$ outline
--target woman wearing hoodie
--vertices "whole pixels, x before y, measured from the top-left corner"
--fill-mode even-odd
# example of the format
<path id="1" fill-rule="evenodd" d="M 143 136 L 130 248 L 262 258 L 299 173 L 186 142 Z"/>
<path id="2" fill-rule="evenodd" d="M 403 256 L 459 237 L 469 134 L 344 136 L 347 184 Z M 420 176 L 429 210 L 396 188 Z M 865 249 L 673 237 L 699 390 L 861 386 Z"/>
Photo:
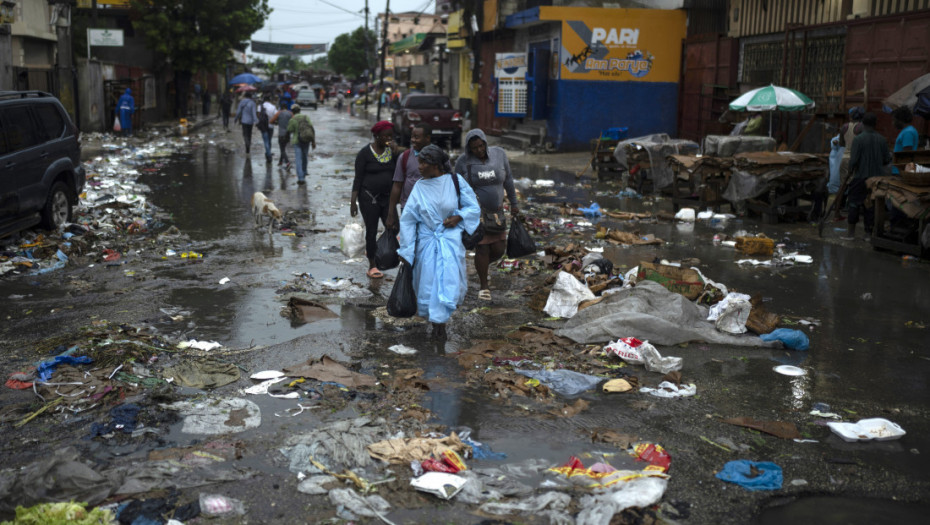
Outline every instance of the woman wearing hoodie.
<path id="1" fill-rule="evenodd" d="M 506 247 L 507 230 L 503 207 L 503 200 L 505 191 L 510 204 L 511 215 L 515 217 L 519 213 L 511 168 L 505 151 L 499 147 L 489 147 L 484 132 L 479 129 L 473 129 L 467 133 L 465 141 L 466 151 L 458 158 L 453 172 L 462 176 L 474 190 L 481 208 L 481 222 L 485 233 L 475 250 L 475 267 L 479 277 L 480 284 L 479 299 L 491 300 L 488 278 L 488 271 L 490 263 L 499 259 L 504 254 Z"/>

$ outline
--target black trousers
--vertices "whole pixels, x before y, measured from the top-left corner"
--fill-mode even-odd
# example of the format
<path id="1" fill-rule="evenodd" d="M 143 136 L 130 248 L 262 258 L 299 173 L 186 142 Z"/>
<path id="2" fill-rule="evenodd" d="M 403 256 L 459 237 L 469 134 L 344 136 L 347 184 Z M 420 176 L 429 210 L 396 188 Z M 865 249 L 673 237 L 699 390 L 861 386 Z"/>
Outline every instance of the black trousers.
<path id="1" fill-rule="evenodd" d="M 278 141 L 280 150 L 280 161 L 286 164 L 290 163 L 289 159 L 287 155 L 287 147 L 289 144 L 289 137 L 286 133 L 279 137 Z"/>
<path id="2" fill-rule="evenodd" d="M 363 189 L 359 194 L 358 200 L 359 210 L 362 216 L 365 228 L 366 256 L 370 259 L 374 259 L 376 252 L 378 225 L 379 218 L 382 224 L 386 224 L 389 208 L 389 195 L 381 195 L 373 196 Z"/>
<path id="3" fill-rule="evenodd" d="M 252 135 L 253 124 L 242 124 L 242 130 L 243 138 L 245 146 L 245 150 L 247 154 L 250 152 L 250 148 Z"/>
<path id="4" fill-rule="evenodd" d="M 864 219 L 864 227 L 866 232 L 870 234 L 872 232 L 874 220 L 874 209 L 871 207 L 866 207 L 866 201 L 869 195 L 869 191 L 864 178 L 855 178 L 850 181 L 847 194 L 848 198 L 848 225 L 855 226 L 858 222 L 861 214 Z"/>

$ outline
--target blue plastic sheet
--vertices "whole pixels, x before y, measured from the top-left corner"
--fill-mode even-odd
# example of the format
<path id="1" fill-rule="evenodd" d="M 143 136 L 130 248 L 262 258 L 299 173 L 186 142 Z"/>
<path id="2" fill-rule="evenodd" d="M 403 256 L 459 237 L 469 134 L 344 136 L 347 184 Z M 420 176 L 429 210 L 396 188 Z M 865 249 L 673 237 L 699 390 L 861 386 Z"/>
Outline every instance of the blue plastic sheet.
<path id="1" fill-rule="evenodd" d="M 43 362 L 38 364 L 36 372 L 37 376 L 39 382 L 48 382 L 58 365 L 63 364 L 75 365 L 76 364 L 87 364 L 93 362 L 92 358 L 85 356 L 76 357 L 65 355 L 55 356 L 53 360 Z"/>
<path id="2" fill-rule="evenodd" d="M 515 369 L 514 371 L 527 377 L 534 378 L 545 384 L 554 391 L 559 394 L 565 396 L 574 396 L 597 386 L 604 378 L 585 374 L 565 369 L 551 370 L 537 370 Z"/>
<path id="3" fill-rule="evenodd" d="M 799 330 L 783 328 L 779 328 L 768 334 L 764 334 L 760 336 L 761 340 L 768 342 L 777 340 L 782 342 L 788 348 L 801 351 L 805 351 L 809 349 L 809 340 L 806 334 Z"/>
<path id="4" fill-rule="evenodd" d="M 600 211 L 600 207 L 598 203 L 593 202 L 590 207 L 586 208 L 578 208 L 584 215 L 586 217 L 593 218 L 597 218 L 602 216 L 604 214 Z"/>
<path id="5" fill-rule="evenodd" d="M 777 465 L 771 462 L 755 462 L 747 460 L 736 460 L 726 463 L 721 471 L 716 474 L 717 478 L 724 481 L 737 484 L 750 491 L 769 490 L 777 490 L 782 488 L 783 478 L 782 469 Z M 752 476 L 751 467 L 755 467 L 759 472 L 757 476 Z"/>
<path id="6" fill-rule="evenodd" d="M 488 446 L 482 443 L 467 438 L 463 438 L 462 442 L 472 447 L 473 457 L 478 460 L 499 460 L 506 459 L 507 455 L 504 453 L 495 452 Z"/>

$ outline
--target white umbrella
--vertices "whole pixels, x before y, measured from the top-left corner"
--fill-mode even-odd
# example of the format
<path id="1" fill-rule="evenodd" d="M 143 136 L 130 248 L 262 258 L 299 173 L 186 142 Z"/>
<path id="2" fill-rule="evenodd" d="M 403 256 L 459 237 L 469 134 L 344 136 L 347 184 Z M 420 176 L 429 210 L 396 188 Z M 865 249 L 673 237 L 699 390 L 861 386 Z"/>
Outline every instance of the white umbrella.
<path id="1" fill-rule="evenodd" d="M 795 90 L 773 85 L 755 89 L 745 93 L 729 104 L 729 109 L 735 111 L 798 111 L 813 108 L 816 104 L 805 95 Z M 771 118 L 769 124 L 769 136 L 771 136 Z"/>

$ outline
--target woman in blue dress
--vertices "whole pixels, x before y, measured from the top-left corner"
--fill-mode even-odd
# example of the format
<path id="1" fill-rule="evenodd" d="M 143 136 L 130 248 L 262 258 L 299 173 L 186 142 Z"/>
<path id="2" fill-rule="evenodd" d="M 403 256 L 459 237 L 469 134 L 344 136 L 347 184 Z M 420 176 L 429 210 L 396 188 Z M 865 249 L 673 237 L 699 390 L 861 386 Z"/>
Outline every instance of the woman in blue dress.
<path id="1" fill-rule="evenodd" d="M 433 336 L 445 337 L 445 324 L 464 298 L 467 290 L 465 251 L 461 238 L 462 231 L 472 234 L 478 226 L 480 218 L 480 207 L 474 192 L 466 181 L 458 175 L 443 173 L 442 167 L 448 160 L 448 156 L 438 146 L 428 145 L 419 152 L 418 159 L 422 179 L 414 185 L 400 219 L 400 245 L 399 254 L 404 264 L 413 265 L 413 284 L 417 300 L 418 314 L 433 323 Z"/>

